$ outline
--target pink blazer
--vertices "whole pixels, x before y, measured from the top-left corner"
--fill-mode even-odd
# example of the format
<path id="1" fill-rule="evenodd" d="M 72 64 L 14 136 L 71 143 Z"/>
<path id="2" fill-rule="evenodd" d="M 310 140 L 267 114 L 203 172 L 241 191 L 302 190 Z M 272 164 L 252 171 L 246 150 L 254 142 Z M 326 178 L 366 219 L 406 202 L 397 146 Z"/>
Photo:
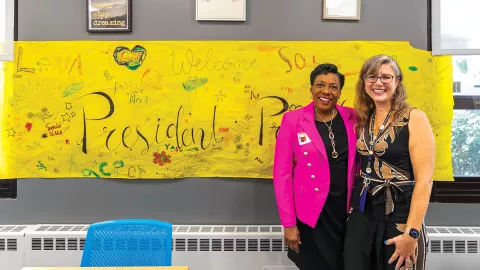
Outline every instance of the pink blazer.
<path id="1" fill-rule="evenodd" d="M 284 114 L 276 140 L 273 170 L 273 177 L 274 189 L 281 222 L 284 227 L 295 226 L 297 218 L 309 226 L 314 227 L 326 201 L 330 186 L 330 175 L 328 158 L 324 144 L 315 124 L 314 115 L 314 106 L 313 102 L 306 106 Z M 337 105 L 336 107 L 345 124 L 348 140 L 348 178 L 347 212 L 350 207 L 350 202 L 355 176 L 356 137 L 354 126 L 356 117 L 353 109 Z M 306 133 L 311 142 L 300 144 L 299 132 Z"/>

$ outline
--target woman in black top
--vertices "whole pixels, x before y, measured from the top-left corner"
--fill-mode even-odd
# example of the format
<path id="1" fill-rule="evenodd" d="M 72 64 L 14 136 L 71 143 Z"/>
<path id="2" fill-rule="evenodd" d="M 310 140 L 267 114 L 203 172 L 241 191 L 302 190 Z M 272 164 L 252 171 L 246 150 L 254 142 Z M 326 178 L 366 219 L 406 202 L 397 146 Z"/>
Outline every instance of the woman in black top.
<path id="1" fill-rule="evenodd" d="M 355 108 L 357 115 L 357 151 L 360 161 L 360 170 L 353 194 L 351 211 L 347 224 L 344 253 L 346 270 L 357 270 L 410 269 L 423 270 L 425 266 L 425 258 L 428 241 L 424 223 L 424 219 L 429 201 L 434 167 L 435 149 L 433 133 L 428 120 L 423 112 L 406 104 L 406 91 L 402 82 L 403 76 L 397 63 L 390 56 L 378 55 L 371 58 L 363 65 L 357 85 Z"/>
<path id="2" fill-rule="evenodd" d="M 345 231 L 345 224 L 347 216 L 347 183 L 348 149 L 348 141 L 345 126 L 342 117 L 336 114 L 332 120 L 325 122 L 317 120 L 315 122 L 318 131 L 326 147 L 327 153 L 331 153 L 333 149 L 329 134 L 328 127 L 331 127 L 335 137 L 335 148 L 338 154 L 338 158 L 334 158 L 329 154 L 330 174 L 330 189 L 325 204 L 315 227 L 313 228 L 299 221 L 297 221 L 301 241 L 300 250 L 300 255 L 303 265 L 300 269 L 307 269 L 343 270 L 343 243 Z"/>

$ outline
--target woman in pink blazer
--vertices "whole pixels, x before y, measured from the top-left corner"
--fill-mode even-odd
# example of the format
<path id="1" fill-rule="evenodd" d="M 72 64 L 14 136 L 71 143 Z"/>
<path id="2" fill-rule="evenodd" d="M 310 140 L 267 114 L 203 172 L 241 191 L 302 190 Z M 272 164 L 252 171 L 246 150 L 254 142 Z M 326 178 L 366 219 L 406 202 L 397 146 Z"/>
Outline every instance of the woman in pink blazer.
<path id="1" fill-rule="evenodd" d="M 334 64 L 321 64 L 312 71 L 310 77 L 312 102 L 305 107 L 285 113 L 276 140 L 273 174 L 274 189 L 281 222 L 285 229 L 285 240 L 289 248 L 289 257 L 302 269 L 343 270 L 343 243 L 345 227 L 355 175 L 356 135 L 354 129 L 356 117 L 353 109 L 337 105 L 345 79 Z M 296 259 L 292 258 L 292 251 L 297 252 Z"/>

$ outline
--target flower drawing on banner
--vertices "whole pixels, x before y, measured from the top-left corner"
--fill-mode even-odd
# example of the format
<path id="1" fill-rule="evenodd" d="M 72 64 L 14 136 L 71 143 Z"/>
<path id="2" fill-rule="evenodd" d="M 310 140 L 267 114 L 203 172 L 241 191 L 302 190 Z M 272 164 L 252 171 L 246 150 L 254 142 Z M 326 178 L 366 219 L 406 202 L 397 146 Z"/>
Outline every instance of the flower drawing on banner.
<path id="1" fill-rule="evenodd" d="M 166 162 L 167 163 L 171 163 L 171 159 L 170 161 L 171 156 L 166 154 L 163 150 L 161 154 L 157 153 L 159 152 L 155 152 L 152 154 L 156 157 L 153 160 L 154 163 L 158 163 L 160 166 L 164 166 Z"/>

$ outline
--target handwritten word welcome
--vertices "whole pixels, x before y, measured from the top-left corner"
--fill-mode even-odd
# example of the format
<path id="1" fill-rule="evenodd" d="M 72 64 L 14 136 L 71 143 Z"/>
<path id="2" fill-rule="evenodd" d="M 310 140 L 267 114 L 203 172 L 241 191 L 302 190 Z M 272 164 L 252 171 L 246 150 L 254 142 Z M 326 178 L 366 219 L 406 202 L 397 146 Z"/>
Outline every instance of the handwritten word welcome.
<path id="1" fill-rule="evenodd" d="M 172 59 L 172 70 L 175 75 L 179 75 L 180 73 L 189 74 L 195 68 L 196 71 L 201 71 L 205 70 L 210 71 L 217 71 L 235 69 L 239 69 L 248 70 L 260 67 L 255 58 L 248 60 L 232 60 L 228 57 L 218 60 L 213 59 L 214 52 L 211 47 L 203 58 L 195 54 L 193 50 L 188 49 L 183 58 L 176 58 L 176 54 L 174 51 L 171 55 Z"/>

